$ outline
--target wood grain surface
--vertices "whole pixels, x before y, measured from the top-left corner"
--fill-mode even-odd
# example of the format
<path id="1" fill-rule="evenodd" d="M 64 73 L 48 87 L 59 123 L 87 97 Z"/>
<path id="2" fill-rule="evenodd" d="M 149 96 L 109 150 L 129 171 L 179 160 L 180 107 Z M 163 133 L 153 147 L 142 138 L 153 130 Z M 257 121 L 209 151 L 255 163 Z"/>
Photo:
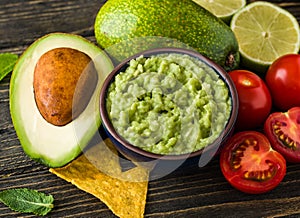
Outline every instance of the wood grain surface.
<path id="1" fill-rule="evenodd" d="M 276 189 L 268 193 L 260 195 L 247 195 L 232 188 L 223 177 L 219 167 L 218 158 L 216 158 L 205 167 L 199 168 L 197 159 L 188 160 L 179 168 L 167 176 L 156 180 L 150 181 L 146 207 L 145 217 L 252 217 L 300 217 L 300 166 L 295 164 L 288 164 L 287 173 L 284 179 Z M 10 74 L 0 82 L 0 191 L 10 188 L 17 188 L 24 187 L 36 189 L 53 195 L 55 199 L 55 209 L 46 217 L 115 217 L 107 207 L 95 197 L 80 190 L 68 183 L 49 173 L 48 168 L 29 159 L 23 152 L 11 121 L 9 109 L 9 90 Z M 55 32 L 63 32 L 74 33 L 85 37 L 95 43 L 93 25 L 96 14 L 105 1 L 101 0 L 10 0 L 0 0 L 0 52 L 11 52 L 19 55 L 36 39 L 48 33 Z M 300 23 L 300 4 L 298 0 L 288 1 L 273 0 L 273 2 L 288 10 L 297 17 Z M 0 203 L 0 217 L 35 217 L 32 215 L 15 213 Z"/>

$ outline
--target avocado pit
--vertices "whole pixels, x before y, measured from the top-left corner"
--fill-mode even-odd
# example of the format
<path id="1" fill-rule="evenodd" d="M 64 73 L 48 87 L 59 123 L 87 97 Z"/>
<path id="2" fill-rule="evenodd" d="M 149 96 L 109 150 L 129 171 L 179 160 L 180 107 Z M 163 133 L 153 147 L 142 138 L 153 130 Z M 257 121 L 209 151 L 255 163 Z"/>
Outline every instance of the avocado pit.
<path id="1" fill-rule="evenodd" d="M 69 123 L 80 115 L 86 107 L 96 87 L 98 79 L 98 74 L 91 58 L 84 53 L 78 50 L 70 48 L 60 47 L 62 48 L 55 48 L 43 54 L 39 59 L 34 70 L 34 79 L 33 84 L 35 101 L 38 109 L 43 118 L 48 122 L 56 126 L 63 126 Z"/>

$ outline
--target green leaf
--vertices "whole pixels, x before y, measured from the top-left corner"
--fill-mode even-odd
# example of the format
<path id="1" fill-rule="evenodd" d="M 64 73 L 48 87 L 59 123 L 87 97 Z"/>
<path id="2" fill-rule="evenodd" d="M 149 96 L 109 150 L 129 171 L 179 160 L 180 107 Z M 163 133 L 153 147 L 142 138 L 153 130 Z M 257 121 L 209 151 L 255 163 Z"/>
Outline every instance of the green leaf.
<path id="1" fill-rule="evenodd" d="M 54 206 L 53 203 L 54 199 L 52 195 L 47 195 L 41 192 L 39 192 L 35 190 L 24 188 L 20 188 L 18 189 L 10 189 L 0 192 L 0 202 L 4 203 L 6 205 L 11 209 L 18 212 L 25 213 L 32 213 L 36 215 L 40 215 L 43 216 L 50 212 Z"/>
<path id="2" fill-rule="evenodd" d="M 1 53 L 0 56 L 0 81 L 9 73 L 13 70 L 13 68 L 16 63 L 18 59 L 18 55 L 9 53 Z"/>

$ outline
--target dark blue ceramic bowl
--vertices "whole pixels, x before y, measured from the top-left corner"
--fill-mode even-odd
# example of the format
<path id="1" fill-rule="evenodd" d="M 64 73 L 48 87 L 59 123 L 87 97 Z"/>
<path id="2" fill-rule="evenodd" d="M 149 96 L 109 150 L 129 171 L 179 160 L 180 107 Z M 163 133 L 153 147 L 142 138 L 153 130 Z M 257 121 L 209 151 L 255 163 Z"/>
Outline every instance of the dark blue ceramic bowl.
<path id="1" fill-rule="evenodd" d="M 192 50 L 183 49 L 179 48 L 162 48 L 158 49 L 154 49 L 145 51 L 141 53 L 135 55 L 127 59 L 115 67 L 113 71 L 107 77 L 103 84 L 100 95 L 100 113 L 103 126 L 108 136 L 114 144 L 117 149 L 122 155 L 131 160 L 141 162 L 145 162 L 157 160 L 184 160 L 188 158 L 193 157 L 200 156 L 204 152 L 208 152 L 209 155 L 215 155 L 217 151 L 231 135 L 233 131 L 235 122 L 237 117 L 238 109 L 238 96 L 234 85 L 231 79 L 225 70 L 207 58 L 196 52 Z M 191 153 L 178 155 L 162 155 L 149 152 L 141 149 L 131 144 L 120 136 L 116 131 L 114 127 L 109 118 L 108 113 L 106 109 L 106 103 L 107 91 L 110 85 L 114 80 L 115 76 L 119 73 L 126 70 L 129 64 L 129 61 L 138 57 L 142 55 L 145 57 L 149 57 L 155 55 L 162 54 L 165 53 L 173 53 L 186 54 L 192 57 L 196 58 L 205 63 L 213 69 L 220 77 L 226 83 L 229 90 L 232 103 L 232 109 L 231 114 L 226 126 L 223 131 L 220 135 L 213 143 L 209 145 L 204 149 L 199 150 Z"/>

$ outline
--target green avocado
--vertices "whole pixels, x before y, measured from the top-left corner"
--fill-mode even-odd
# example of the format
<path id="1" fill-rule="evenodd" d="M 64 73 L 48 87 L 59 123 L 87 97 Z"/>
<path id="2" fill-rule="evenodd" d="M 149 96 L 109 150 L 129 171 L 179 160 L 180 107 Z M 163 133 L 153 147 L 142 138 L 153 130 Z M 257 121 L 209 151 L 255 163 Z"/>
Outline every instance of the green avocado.
<path id="1" fill-rule="evenodd" d="M 50 167 L 59 167 L 68 163 L 79 155 L 95 134 L 100 125 L 99 99 L 99 95 L 102 84 L 107 75 L 112 71 L 113 65 L 109 57 L 97 46 L 80 36 L 64 33 L 51 33 L 35 41 L 32 45 L 28 47 L 20 57 L 14 68 L 10 83 L 10 111 L 14 127 L 23 149 L 29 157 Z M 98 75 L 98 82 L 85 109 L 76 118 L 66 125 L 62 126 L 56 126 L 46 121 L 41 114 L 38 108 L 35 100 L 33 83 L 36 64 L 42 55 L 55 48 L 70 48 L 75 49 L 84 53 L 90 57 L 94 64 Z"/>
<path id="2" fill-rule="evenodd" d="M 191 0 L 127 0 L 108 0 L 100 9 L 96 17 L 94 28 L 96 40 L 100 47 L 112 52 L 108 52 L 111 56 L 117 59 L 124 58 L 147 49 L 161 47 L 190 47 L 217 63 L 228 71 L 238 67 L 240 58 L 239 53 L 238 43 L 234 34 L 230 28 L 221 20 Z"/>

